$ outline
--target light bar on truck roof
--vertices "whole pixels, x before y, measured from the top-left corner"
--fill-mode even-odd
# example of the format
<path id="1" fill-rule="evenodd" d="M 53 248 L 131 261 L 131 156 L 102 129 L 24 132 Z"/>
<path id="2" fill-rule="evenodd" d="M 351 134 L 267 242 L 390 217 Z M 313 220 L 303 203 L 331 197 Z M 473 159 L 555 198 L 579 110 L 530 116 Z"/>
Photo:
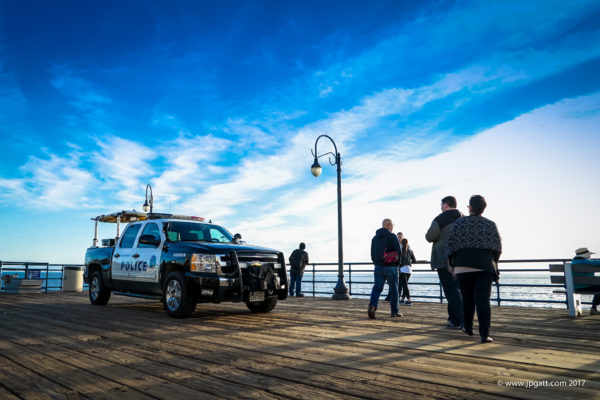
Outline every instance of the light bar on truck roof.
<path id="1" fill-rule="evenodd" d="M 204 222 L 205 218 L 202 217 L 163 213 L 145 213 L 132 210 L 128 211 L 125 210 L 105 215 L 100 215 L 91 219 L 99 222 L 116 223 L 118 218 L 121 223 L 125 223 L 145 220 L 150 219 L 167 219 L 190 220 Z"/>
<path id="2" fill-rule="evenodd" d="M 123 223 L 146 220 L 148 217 L 146 213 L 135 211 L 137 210 L 125 210 L 113 213 L 104 215 L 100 215 L 96 217 L 91 219 L 99 222 L 112 223 L 116 223 L 118 218 L 121 223 Z"/>
<path id="3" fill-rule="evenodd" d="M 171 219 L 188 220 L 192 220 L 202 222 L 206 221 L 204 220 L 206 219 L 202 217 L 190 216 L 180 215 L 176 214 L 158 213 L 151 213 L 153 214 L 148 214 L 148 219 Z"/>

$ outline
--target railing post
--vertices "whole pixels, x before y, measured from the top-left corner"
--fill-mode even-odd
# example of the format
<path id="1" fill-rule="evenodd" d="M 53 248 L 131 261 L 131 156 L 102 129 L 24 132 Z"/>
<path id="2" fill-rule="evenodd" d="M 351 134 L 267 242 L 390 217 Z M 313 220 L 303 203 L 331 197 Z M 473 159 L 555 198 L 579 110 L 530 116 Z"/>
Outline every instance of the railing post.
<path id="1" fill-rule="evenodd" d="M 499 307 L 501 303 L 500 290 L 500 286 L 499 282 L 495 282 L 496 287 L 497 291 L 497 304 Z"/>
<path id="2" fill-rule="evenodd" d="M 312 273 L 313 277 L 312 282 L 312 293 L 313 297 L 316 297 L 316 293 L 315 286 L 316 276 L 315 265 L 313 262 L 312 267 Z"/>
<path id="3" fill-rule="evenodd" d="M 24 270 L 25 274 L 24 279 L 28 279 L 28 273 L 29 267 L 29 263 L 25 263 L 25 272 Z"/>
<path id="4" fill-rule="evenodd" d="M 47 295 L 48 291 L 48 285 L 49 267 L 49 263 L 46 263 L 46 270 L 45 287 L 45 292 Z"/>
<path id="5" fill-rule="evenodd" d="M 349 288 L 349 294 L 352 295 L 352 274 L 351 276 L 352 271 L 351 266 L 353 264 L 349 263 L 348 266 L 348 276 L 349 282 L 348 280 Z"/>

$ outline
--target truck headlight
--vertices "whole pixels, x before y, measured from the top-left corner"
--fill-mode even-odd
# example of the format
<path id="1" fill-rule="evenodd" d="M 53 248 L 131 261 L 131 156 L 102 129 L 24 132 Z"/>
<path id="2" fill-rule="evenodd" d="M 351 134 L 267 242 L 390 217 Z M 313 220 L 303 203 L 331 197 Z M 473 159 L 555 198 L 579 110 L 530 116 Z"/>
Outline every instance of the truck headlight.
<path id="1" fill-rule="evenodd" d="M 221 264 L 220 256 L 212 254 L 198 254 L 194 253 L 196 254 L 192 254 L 190 262 L 190 271 L 195 272 L 217 272 L 217 271 Z"/>

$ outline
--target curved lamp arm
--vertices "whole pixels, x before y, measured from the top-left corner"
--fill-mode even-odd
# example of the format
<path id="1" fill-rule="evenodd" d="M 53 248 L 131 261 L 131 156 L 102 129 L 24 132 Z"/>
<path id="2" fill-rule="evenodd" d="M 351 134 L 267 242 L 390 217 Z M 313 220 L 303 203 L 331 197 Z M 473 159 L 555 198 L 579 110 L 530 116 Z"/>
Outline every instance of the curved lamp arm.
<path id="1" fill-rule="evenodd" d="M 315 142 L 315 147 L 314 152 L 311 148 L 311 152 L 314 158 L 313 166 L 312 164 L 311 168 L 311 172 L 313 176 L 317 177 L 321 174 L 322 170 L 321 166 L 318 162 L 318 158 L 328 155 L 330 156 L 329 161 L 331 165 L 338 165 L 339 169 L 341 166 L 341 158 L 339 153 L 338 153 L 336 144 L 330 136 L 323 134 L 318 137 Z M 325 137 L 330 140 L 334 147 L 334 152 L 328 152 L 318 155 L 317 145 L 320 138 Z"/>

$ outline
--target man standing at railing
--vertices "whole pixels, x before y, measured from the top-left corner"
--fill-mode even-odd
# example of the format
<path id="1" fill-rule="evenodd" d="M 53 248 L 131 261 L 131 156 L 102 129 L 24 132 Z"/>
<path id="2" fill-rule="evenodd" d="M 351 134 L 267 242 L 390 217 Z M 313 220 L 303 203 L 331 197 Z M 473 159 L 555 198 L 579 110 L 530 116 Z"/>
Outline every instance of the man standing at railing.
<path id="1" fill-rule="evenodd" d="M 591 265 L 599 268 L 600 273 L 600 260 L 590 260 L 591 255 L 596 253 L 591 252 L 586 248 L 580 248 L 576 250 L 576 255 L 572 261 L 572 265 Z M 597 308 L 600 303 L 600 295 L 595 294 L 592 301 L 592 306 L 590 310 L 590 315 L 596 315 L 600 314 Z M 594 286 L 576 285 L 575 288 L 577 291 L 583 289 L 592 292 L 596 291 L 600 292 L 600 286 Z M 585 276 L 594 276 L 593 272 L 588 273 L 584 272 L 579 273 L 575 273 L 572 275 Z"/>
<path id="2" fill-rule="evenodd" d="M 437 216 L 433 221 L 425 236 L 426 240 L 432 244 L 431 263 L 431 269 L 437 271 L 445 296 L 448 302 L 448 317 L 447 321 L 449 327 L 461 328 L 463 323 L 462 306 L 462 301 L 458 286 L 457 280 L 448 268 L 448 257 L 446 249 L 446 244 L 449 233 L 453 225 L 462 215 L 456 208 L 457 204 L 455 197 L 451 196 L 446 196 L 441 201 L 441 207 L 442 213 Z"/>
<path id="3" fill-rule="evenodd" d="M 370 319 L 375 319 L 375 314 L 378 304 L 380 295 L 387 279 L 389 287 L 390 297 L 391 317 L 394 318 L 403 316 L 399 313 L 398 290 L 398 266 L 401 253 L 401 249 L 396 235 L 392 233 L 394 225 L 391 219 L 386 218 L 382 222 L 382 228 L 378 229 L 372 240 L 371 247 L 371 258 L 374 265 L 374 285 L 372 289 L 368 311 L 368 315 Z"/>
<path id="4" fill-rule="evenodd" d="M 290 272 L 289 295 L 294 296 L 294 289 L 297 297 L 304 297 L 301 291 L 301 284 L 305 268 L 309 261 L 309 257 L 307 252 L 305 250 L 306 246 L 305 243 L 300 243 L 299 248 L 293 251 L 289 258 L 290 266 Z"/>

